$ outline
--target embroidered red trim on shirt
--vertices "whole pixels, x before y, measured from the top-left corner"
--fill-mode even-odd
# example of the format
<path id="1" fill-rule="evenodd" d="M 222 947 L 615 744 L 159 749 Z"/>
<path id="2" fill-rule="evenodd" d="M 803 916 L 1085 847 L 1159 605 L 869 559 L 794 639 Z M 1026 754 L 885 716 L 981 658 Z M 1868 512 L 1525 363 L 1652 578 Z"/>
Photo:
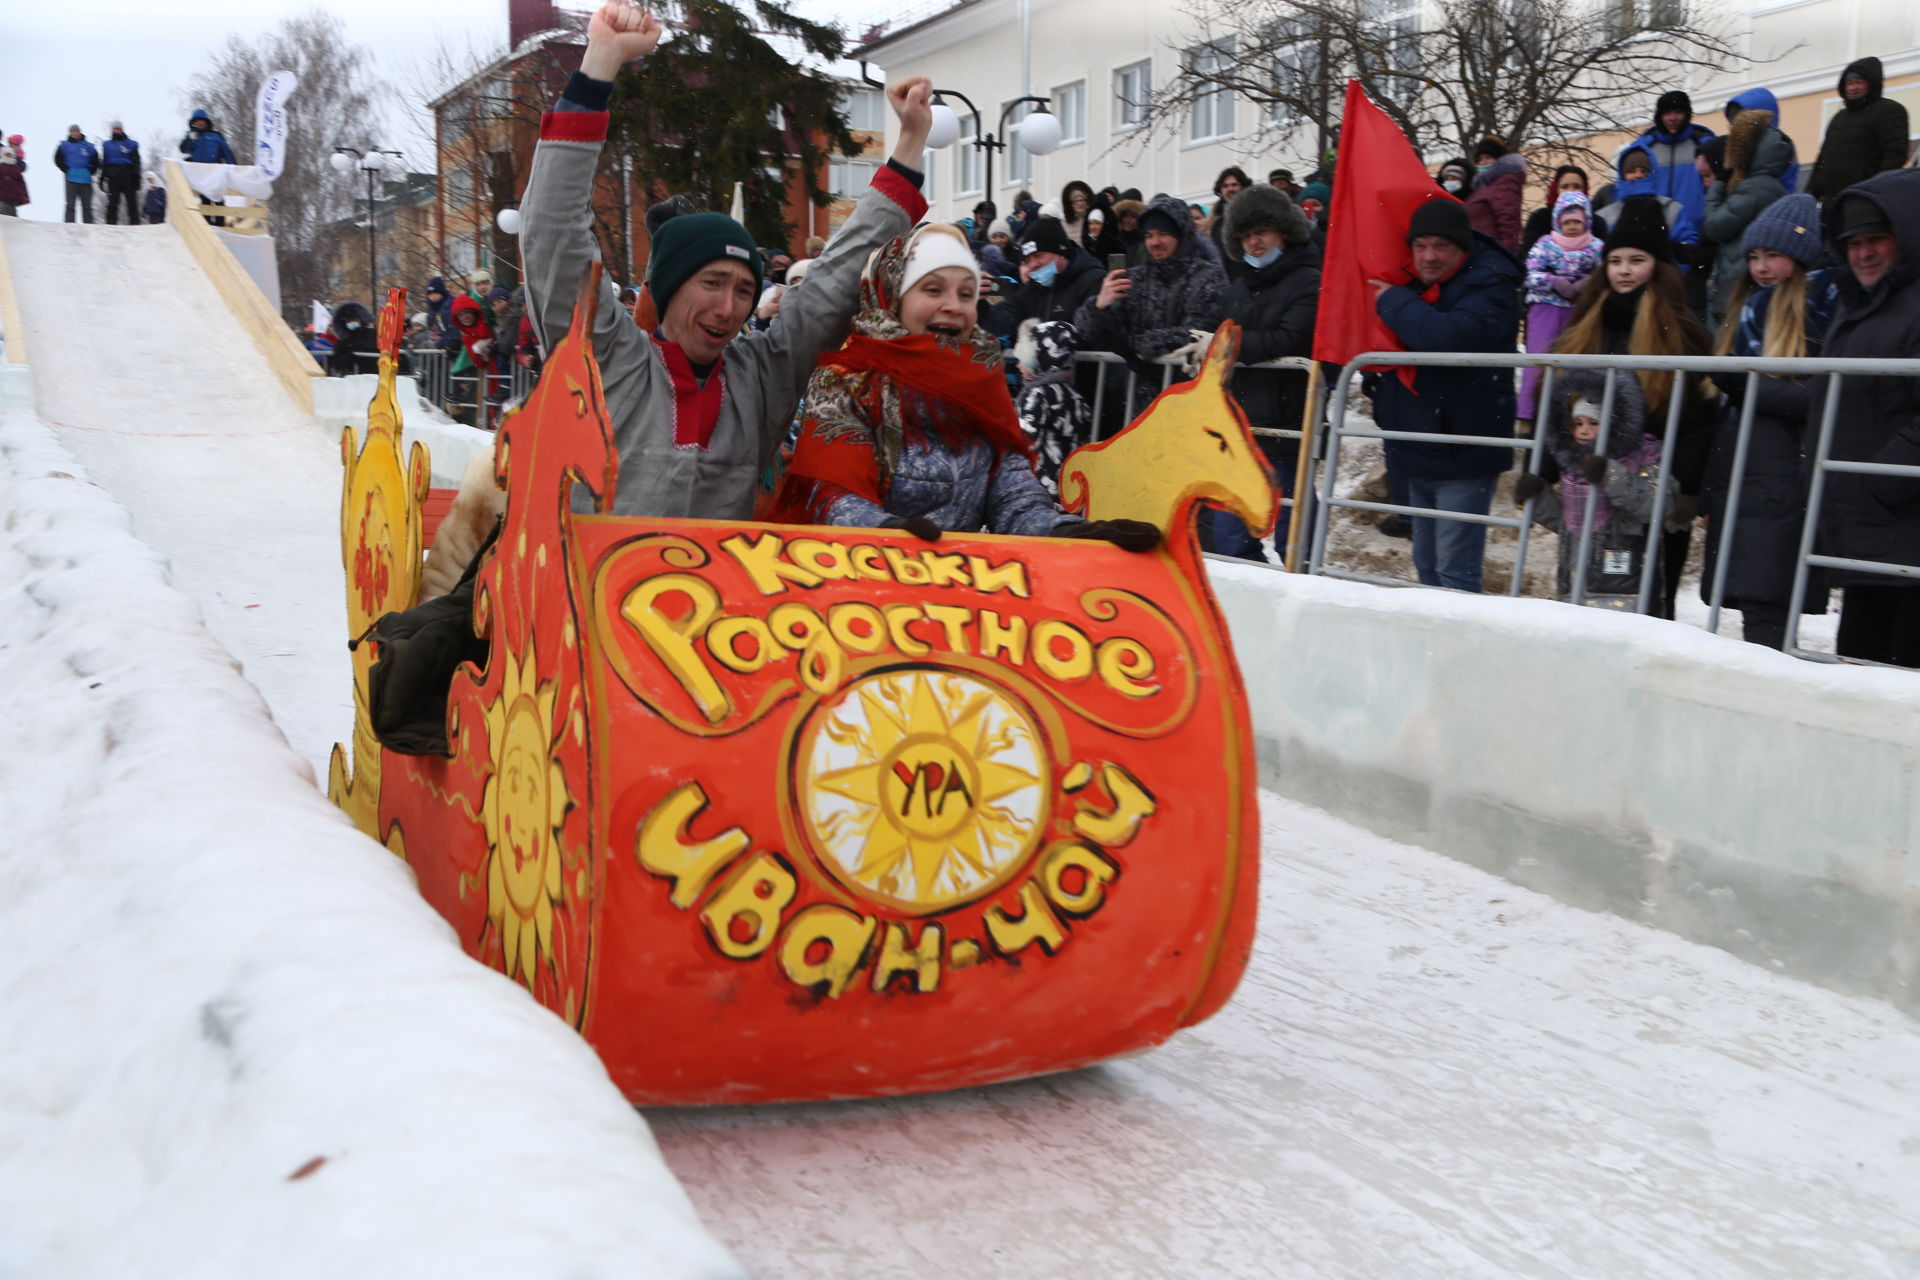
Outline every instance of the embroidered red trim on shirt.
<path id="1" fill-rule="evenodd" d="M 883 165 L 872 180 L 873 187 L 899 205 L 908 215 L 911 221 L 917 223 L 924 217 L 929 205 L 920 190 L 893 168 Z"/>
<path id="2" fill-rule="evenodd" d="M 674 444 L 679 449 L 708 449 L 724 402 L 724 355 L 717 359 L 703 386 L 695 376 L 689 360 L 680 345 L 649 335 L 660 355 L 668 373 L 673 392 Z"/>
<path id="3" fill-rule="evenodd" d="M 587 142 L 600 142 L 606 139 L 609 126 L 609 113 L 604 111 L 548 111 L 541 116 L 540 140 Z"/>

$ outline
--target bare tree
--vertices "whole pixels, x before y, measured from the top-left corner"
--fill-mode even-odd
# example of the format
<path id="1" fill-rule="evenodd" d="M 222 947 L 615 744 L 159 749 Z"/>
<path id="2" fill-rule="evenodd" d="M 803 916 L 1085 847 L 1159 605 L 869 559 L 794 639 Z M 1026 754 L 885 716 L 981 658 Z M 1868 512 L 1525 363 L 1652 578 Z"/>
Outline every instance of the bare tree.
<path id="1" fill-rule="evenodd" d="M 363 182 L 334 173 L 327 160 L 338 143 L 363 148 L 371 144 L 368 128 L 376 110 L 368 50 L 347 42 L 342 20 L 317 10 L 284 20 L 276 30 L 251 42 L 235 36 L 191 79 L 182 108 L 205 108 L 226 136 L 238 161 L 251 162 L 256 95 L 266 75 L 283 67 L 296 73 L 300 82 L 288 105 L 290 136 L 284 170 L 276 181 L 270 204 L 285 315 L 304 324 L 309 300 L 328 297 L 330 265 L 339 237 L 355 233 L 351 214 L 366 197 Z M 155 154 L 178 158 L 175 141 L 156 139 Z"/>
<path id="2" fill-rule="evenodd" d="M 1749 60 L 1705 14 L 1697 22 L 1684 0 L 1609 0 L 1597 6 L 1572 0 L 1236 0 L 1196 0 L 1186 13 L 1197 29 L 1180 73 L 1151 103 L 1148 119 L 1160 131 L 1176 130 L 1223 91 L 1243 95 L 1259 106 L 1266 121 L 1285 130 L 1312 130 L 1322 150 L 1339 122 L 1345 80 L 1352 76 L 1422 150 L 1463 150 L 1485 135 L 1501 137 L 1509 148 L 1550 143 L 1560 152 L 1606 162 L 1580 140 L 1651 120 L 1654 99 L 1696 71 L 1717 72 Z"/>

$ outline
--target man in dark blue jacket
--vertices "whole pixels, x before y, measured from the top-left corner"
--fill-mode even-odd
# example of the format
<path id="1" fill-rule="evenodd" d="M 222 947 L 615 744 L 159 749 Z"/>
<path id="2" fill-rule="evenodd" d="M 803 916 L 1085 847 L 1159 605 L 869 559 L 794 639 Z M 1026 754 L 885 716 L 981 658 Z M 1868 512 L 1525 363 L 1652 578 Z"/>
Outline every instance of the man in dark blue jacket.
<path id="1" fill-rule="evenodd" d="M 236 164 L 234 155 L 224 136 L 215 129 L 208 113 L 203 109 L 196 109 L 190 118 L 188 132 L 181 140 L 179 149 L 183 159 L 191 162 Z"/>
<path id="2" fill-rule="evenodd" d="M 101 177 L 107 193 L 106 221 L 110 225 L 118 225 L 118 209 L 124 201 L 128 225 L 139 225 L 141 221 L 136 202 L 141 183 L 141 160 L 138 142 L 127 137 L 121 121 L 111 122 L 111 135 L 103 144 Z"/>
<path id="3" fill-rule="evenodd" d="M 1689 220 L 1697 228 L 1705 213 L 1705 184 L 1696 169 L 1695 158 L 1700 145 L 1715 136 L 1710 128 L 1694 122 L 1690 96 L 1682 90 L 1671 90 L 1658 97 L 1653 126 L 1622 148 L 1615 156 L 1616 169 L 1624 170 L 1627 153 L 1637 150 L 1647 153 L 1651 168 L 1647 185 L 1629 192 L 1601 192 L 1594 202 L 1595 211 L 1631 194 L 1653 194 L 1679 201 Z"/>
<path id="4" fill-rule="evenodd" d="M 1473 230 L 1465 206 L 1452 198 L 1435 198 L 1416 209 L 1407 234 L 1412 263 L 1407 283 L 1374 280 L 1377 312 L 1409 352 L 1515 353 L 1522 266 L 1497 240 Z M 1515 396 L 1512 369 L 1423 367 L 1413 370 L 1410 388 L 1395 369 L 1380 375 L 1372 392 L 1376 421 L 1385 430 L 1506 438 L 1514 436 Z M 1499 476 L 1511 464 L 1510 448 L 1390 440 L 1384 445 L 1389 473 L 1406 480 L 1408 505 L 1485 516 Z M 1414 561 L 1421 583 L 1478 593 L 1481 588 L 1485 525 L 1417 516 L 1412 520 Z"/>
<path id="5" fill-rule="evenodd" d="M 93 144 L 87 140 L 79 125 L 75 124 L 69 126 L 68 138 L 57 145 L 53 163 L 64 174 L 66 195 L 63 220 L 70 223 L 76 221 L 75 210 L 79 206 L 85 224 L 94 223 L 92 207 L 92 183 L 99 166 L 99 155 Z"/>

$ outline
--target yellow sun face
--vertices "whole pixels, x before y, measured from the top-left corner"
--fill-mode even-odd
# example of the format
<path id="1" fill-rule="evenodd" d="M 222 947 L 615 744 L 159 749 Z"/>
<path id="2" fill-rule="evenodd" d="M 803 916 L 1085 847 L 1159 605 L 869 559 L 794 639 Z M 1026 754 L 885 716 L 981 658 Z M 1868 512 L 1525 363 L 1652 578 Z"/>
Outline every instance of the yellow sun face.
<path id="1" fill-rule="evenodd" d="M 482 803 L 482 816 L 489 845 L 487 885 L 489 916 L 502 941 L 504 971 L 532 986 L 536 966 L 551 957 L 555 906 L 562 894 L 561 828 L 571 801 L 552 749 L 558 732 L 554 717 L 556 694 L 552 680 L 536 686 L 536 662 L 530 646 L 523 664 L 509 651 L 503 652 L 505 675 L 499 697 L 483 710 L 494 768 L 487 780 Z"/>
<path id="2" fill-rule="evenodd" d="M 877 673 L 852 682 L 838 699 L 816 710 L 798 744 L 801 819 L 828 870 L 862 896 L 920 914 L 941 910 L 986 894 L 1010 879 L 1036 844 L 1045 824 L 1047 799 L 1039 732 L 1027 712 L 996 687 L 969 675 L 917 670 Z"/>

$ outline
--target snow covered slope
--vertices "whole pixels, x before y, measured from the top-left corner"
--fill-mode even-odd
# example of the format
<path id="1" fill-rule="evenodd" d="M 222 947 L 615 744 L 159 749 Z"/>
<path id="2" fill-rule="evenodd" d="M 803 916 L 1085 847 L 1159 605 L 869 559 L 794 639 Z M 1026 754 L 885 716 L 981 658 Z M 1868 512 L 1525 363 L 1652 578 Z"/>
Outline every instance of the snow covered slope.
<path id="1" fill-rule="evenodd" d="M 323 780 L 329 746 L 351 734 L 350 660 L 343 643 L 344 577 L 339 551 L 340 461 L 338 438 L 296 409 L 172 227 L 63 224 L 6 219 L 1 231 L 25 330 L 39 413 L 89 473 L 132 514 L 134 535 L 169 559 L 173 583 L 201 604 L 209 631 L 240 659 L 245 675 L 262 690 L 284 732 Z"/>
<path id="2" fill-rule="evenodd" d="M 84 1280 L 147 1276 L 326 1278 L 349 1276 L 718 1277 L 742 1273 L 700 1226 L 648 1134 L 585 1044 L 502 977 L 467 960 L 397 861 L 329 806 L 188 599 L 166 584 L 158 557 L 128 535 L 126 517 L 33 417 L 0 416 L 0 741 L 0 937 L 0 1275 Z"/>
<path id="3" fill-rule="evenodd" d="M 1398 844 L 1268 794 L 1263 805 L 1262 919 L 1247 978 L 1222 1014 L 1149 1053 L 1082 1072 L 925 1099 L 649 1113 L 659 1143 L 707 1221 L 761 1275 L 808 1280 L 890 1272 L 930 1280 L 994 1277 L 1249 1280 L 1714 1280 L 1920 1277 L 1920 1026 L 1878 1001 L 1837 996 L 1614 916 L 1581 912 L 1430 852 Z"/>

